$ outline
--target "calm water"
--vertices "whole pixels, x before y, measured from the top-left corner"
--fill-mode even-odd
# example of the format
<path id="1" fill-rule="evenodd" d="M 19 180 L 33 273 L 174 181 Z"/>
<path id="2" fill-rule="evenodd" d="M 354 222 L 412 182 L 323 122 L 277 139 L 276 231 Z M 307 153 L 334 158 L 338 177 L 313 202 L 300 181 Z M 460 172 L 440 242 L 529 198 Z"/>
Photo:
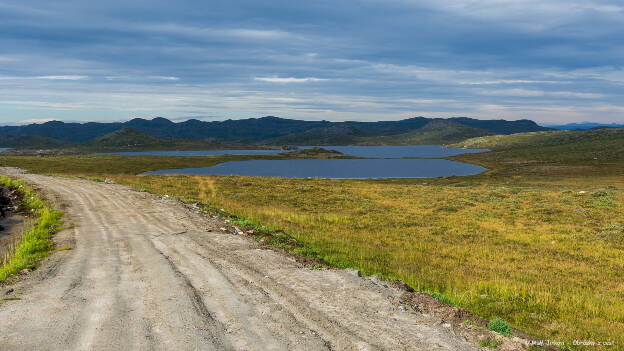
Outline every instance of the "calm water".
<path id="1" fill-rule="evenodd" d="M 418 145 L 416 146 L 322 146 L 322 148 L 339 151 L 346 155 L 350 156 L 372 158 L 391 158 L 414 157 L 431 157 L 431 158 L 452 156 L 458 154 L 488 151 L 485 149 L 470 149 L 444 148 L 440 145 Z M 131 155 L 166 156 L 204 156 L 230 154 L 245 154 L 254 155 L 273 154 L 283 152 L 287 152 L 290 150 L 199 150 L 195 151 L 159 151 L 106 153 L 108 154 Z M 301 149 L 308 149 L 314 146 L 302 146 Z"/>
<path id="2" fill-rule="evenodd" d="M 161 170 L 144 173 L 144 175 L 153 174 L 188 174 L 211 175 L 234 175 L 280 177 L 315 178 L 350 178 L 354 179 L 373 178 L 419 178 L 449 176 L 461 176 L 481 173 L 486 168 L 476 165 L 442 159 L 402 159 L 303 159 L 281 160 L 257 160 L 224 162 L 213 167 Z"/>
<path id="3" fill-rule="evenodd" d="M 441 145 L 411 145 L 409 146 L 321 146 L 325 149 L 338 151 L 346 155 L 358 157 L 375 158 L 392 158 L 415 157 L 424 157 L 433 158 L 446 157 L 461 154 L 489 151 L 486 149 L 471 149 L 449 148 L 445 148 Z M 299 147 L 302 148 L 312 148 L 310 147 Z"/>
<path id="4" fill-rule="evenodd" d="M 291 150 L 197 150 L 193 151 L 157 151 L 135 152 L 127 152 L 105 153 L 101 153 L 97 155 L 135 155 L 158 156 L 208 156 L 230 154 L 259 155 L 272 154 L 290 151 Z"/>

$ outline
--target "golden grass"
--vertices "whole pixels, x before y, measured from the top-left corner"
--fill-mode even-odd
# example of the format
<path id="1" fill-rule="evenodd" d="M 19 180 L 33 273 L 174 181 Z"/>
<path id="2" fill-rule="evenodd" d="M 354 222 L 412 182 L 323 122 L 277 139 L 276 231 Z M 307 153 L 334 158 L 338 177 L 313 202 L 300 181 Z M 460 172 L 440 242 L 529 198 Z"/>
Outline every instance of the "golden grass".
<path id="1" fill-rule="evenodd" d="M 612 339 L 624 344 L 624 252 L 623 179 L 614 177 L 573 182 L 513 185 L 509 182 L 484 182 L 470 185 L 437 183 L 422 185 L 423 181 L 388 182 L 200 176 L 153 176 L 147 177 L 117 176 L 114 180 L 157 193 L 175 195 L 206 202 L 239 216 L 275 229 L 282 229 L 329 262 L 341 266 L 357 267 L 367 274 L 378 274 L 402 280 L 418 290 L 439 292 L 471 311 L 487 318 L 500 317 L 537 336 L 552 339 Z"/>
<path id="2" fill-rule="evenodd" d="M 482 156 L 463 156 L 496 169 L 480 176 L 441 179 L 383 180 L 339 180 L 293 179 L 223 176 L 135 176 L 129 172 L 135 159 L 116 158 L 122 171 L 108 171 L 106 177 L 135 188 L 211 204 L 230 213 L 276 230 L 282 229 L 328 262 L 344 267 L 355 267 L 367 274 L 379 274 L 404 281 L 417 290 L 437 292 L 474 313 L 487 318 L 499 317 L 539 338 L 570 342 L 574 340 L 614 341 L 617 348 L 624 344 L 624 181 L 621 166 L 603 168 L 591 166 L 591 172 L 578 170 L 578 165 L 527 163 L 502 167 L 503 162 Z M 96 168 L 97 162 L 90 165 L 81 159 L 75 169 L 69 158 L 63 159 L 64 164 L 46 168 L 34 159 L 4 159 L 2 163 L 38 165 L 37 171 L 64 169 L 65 174 L 103 177 L 102 172 L 85 172 L 89 167 Z"/>

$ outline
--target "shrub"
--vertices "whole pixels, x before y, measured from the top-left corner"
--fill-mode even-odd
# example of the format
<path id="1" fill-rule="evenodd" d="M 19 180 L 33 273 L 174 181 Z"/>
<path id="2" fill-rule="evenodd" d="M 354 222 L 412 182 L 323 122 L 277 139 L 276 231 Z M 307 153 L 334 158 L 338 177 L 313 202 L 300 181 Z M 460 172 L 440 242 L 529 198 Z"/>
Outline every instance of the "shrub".
<path id="1" fill-rule="evenodd" d="M 499 333 L 506 336 L 511 336 L 512 330 L 512 328 L 506 322 L 501 319 L 497 317 L 489 322 L 488 327 L 489 330 Z"/>

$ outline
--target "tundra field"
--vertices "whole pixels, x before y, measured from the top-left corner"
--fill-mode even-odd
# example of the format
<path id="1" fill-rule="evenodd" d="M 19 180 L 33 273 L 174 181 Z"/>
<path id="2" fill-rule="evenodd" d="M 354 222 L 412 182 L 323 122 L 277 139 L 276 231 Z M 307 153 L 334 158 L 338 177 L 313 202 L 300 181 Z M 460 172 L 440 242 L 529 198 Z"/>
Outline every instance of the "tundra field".
<path id="1" fill-rule="evenodd" d="M 350 180 L 293 179 L 229 176 L 140 176 L 136 174 L 155 169 L 208 166 L 230 160 L 284 157 L 266 156 L 162 157 L 150 156 L 1 156 L 0 165 L 19 167 L 38 173 L 112 180 L 142 190 L 206 204 L 236 217 L 239 224 L 281 230 L 301 244 L 295 253 L 318 257 L 338 267 L 354 267 L 365 273 L 403 281 L 417 290 L 431 292 L 447 301 L 488 319 L 498 317 L 539 339 L 571 342 L 577 340 L 612 341 L 616 350 L 624 346 L 624 134 L 621 129 L 583 133 L 582 137 L 570 132 L 544 132 L 470 139 L 457 146 L 491 148 L 491 153 L 458 155 L 451 159 L 480 164 L 490 170 L 477 176 L 426 179 Z"/>

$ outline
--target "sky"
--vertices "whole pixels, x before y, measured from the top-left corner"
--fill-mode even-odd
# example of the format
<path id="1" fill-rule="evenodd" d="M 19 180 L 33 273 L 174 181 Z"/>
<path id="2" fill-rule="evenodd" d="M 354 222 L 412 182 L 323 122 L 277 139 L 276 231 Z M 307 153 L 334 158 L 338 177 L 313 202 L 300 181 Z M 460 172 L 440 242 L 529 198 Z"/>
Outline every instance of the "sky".
<path id="1" fill-rule="evenodd" d="M 313 1 L 209 0 L 8 1 L 0 0 L 0 124 L 40 123 L 49 120 L 78 121 L 121 121 L 136 117 L 151 118 L 159 115 L 177 121 L 188 119 L 218 120 L 268 116 L 314 120 L 395 120 L 414 116 L 437 117 L 466 116 L 483 119 L 531 119 L 546 125 L 586 121 L 602 123 L 624 123 L 624 2 L 603 0 L 317 0 Z"/>

